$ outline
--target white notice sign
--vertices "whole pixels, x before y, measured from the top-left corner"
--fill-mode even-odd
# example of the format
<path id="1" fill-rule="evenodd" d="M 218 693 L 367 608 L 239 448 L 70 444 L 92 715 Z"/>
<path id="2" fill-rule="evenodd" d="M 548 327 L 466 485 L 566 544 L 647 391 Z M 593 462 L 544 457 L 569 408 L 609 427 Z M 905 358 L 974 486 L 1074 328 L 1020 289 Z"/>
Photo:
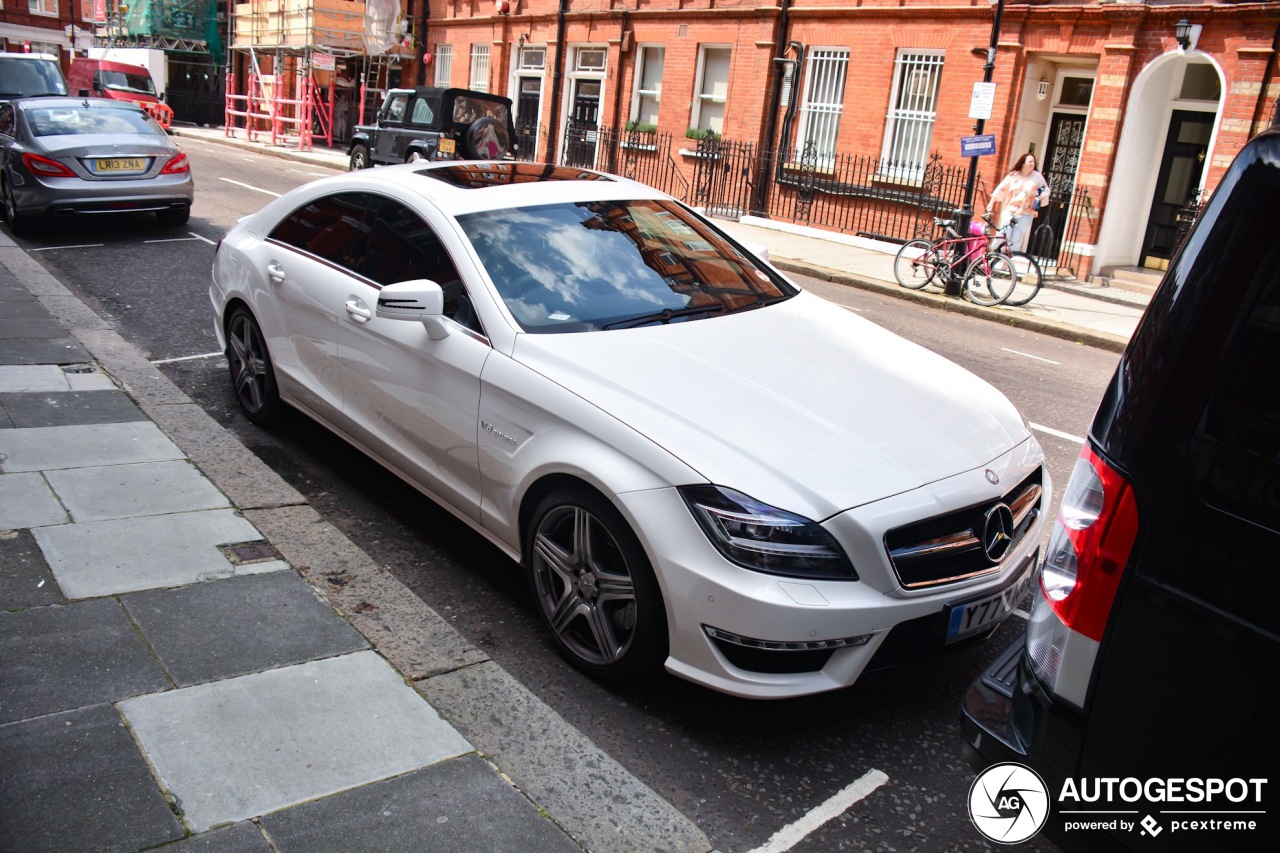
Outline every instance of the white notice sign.
<path id="1" fill-rule="evenodd" d="M 335 56 L 327 53 L 317 52 L 312 56 L 312 65 L 317 70 L 333 71 L 335 68 Z"/>
<path id="2" fill-rule="evenodd" d="M 972 119 L 989 120 L 991 116 L 995 97 L 996 83 L 979 82 L 974 84 L 968 118 Z"/>

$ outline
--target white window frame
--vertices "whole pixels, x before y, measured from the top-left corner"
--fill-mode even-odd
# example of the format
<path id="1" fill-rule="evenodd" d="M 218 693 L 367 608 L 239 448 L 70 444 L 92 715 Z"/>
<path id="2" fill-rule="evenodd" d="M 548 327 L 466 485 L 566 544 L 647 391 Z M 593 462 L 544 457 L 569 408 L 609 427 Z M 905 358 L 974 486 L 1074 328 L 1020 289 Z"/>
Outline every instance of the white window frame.
<path id="1" fill-rule="evenodd" d="M 489 92 L 490 47 L 489 43 L 473 43 L 471 47 L 471 60 L 469 88 L 476 91 Z"/>
<path id="2" fill-rule="evenodd" d="M 692 106 L 690 126 L 699 129 L 714 129 L 708 126 L 718 121 L 721 129 L 715 132 L 723 134 L 724 121 L 726 116 L 727 90 L 732 68 L 732 46 L 728 44 L 706 44 L 699 47 L 693 102 Z M 722 97 L 707 89 L 717 81 L 708 80 L 707 70 L 708 54 L 713 52 L 727 54 L 727 67 L 724 79 L 725 93 Z M 711 113 L 714 117 L 708 118 L 707 113 Z"/>
<path id="3" fill-rule="evenodd" d="M 453 54 L 451 44 L 437 44 L 434 59 L 434 86 L 445 88 L 451 86 L 451 70 Z"/>
<path id="4" fill-rule="evenodd" d="M 894 63 L 894 73 L 882 151 L 882 169 L 892 177 L 915 181 L 922 179 L 929 159 L 932 134 L 936 121 L 941 75 L 944 65 L 945 51 L 937 50 L 899 48 Z"/>
<path id="5" fill-rule="evenodd" d="M 662 79 L 665 69 L 665 46 L 661 44 L 640 45 L 637 51 L 637 61 L 634 76 L 630 120 L 634 122 L 651 121 L 640 117 L 647 102 L 652 102 L 652 124 L 657 124 L 660 108 Z M 645 78 L 655 61 L 659 68 L 656 87 L 645 87 Z"/>
<path id="6" fill-rule="evenodd" d="M 574 71 L 587 76 L 603 74 L 607 66 L 607 47 L 585 45 L 576 48 L 574 52 Z"/>
<path id="7" fill-rule="evenodd" d="M 796 141 L 796 158 L 803 156 L 808 141 L 813 141 L 815 152 L 820 163 L 831 164 L 837 151 L 838 135 L 846 89 L 850 54 L 850 48 L 810 48 L 805 62 L 803 95 L 800 106 L 800 121 Z"/>
<path id="8" fill-rule="evenodd" d="M 513 120 L 517 126 L 529 117 L 521 115 L 520 110 L 522 85 L 524 80 L 534 79 L 539 81 L 539 111 L 545 109 L 545 77 L 547 45 L 518 45 L 514 48 L 509 95 L 513 103 Z M 533 147 L 536 152 L 540 141 L 540 124 L 541 114 L 532 117 L 531 125 L 534 129 Z"/>
<path id="9" fill-rule="evenodd" d="M 58 8 L 58 0 L 27 0 L 28 10 L 28 14 L 50 17 L 57 17 L 59 13 Z"/>

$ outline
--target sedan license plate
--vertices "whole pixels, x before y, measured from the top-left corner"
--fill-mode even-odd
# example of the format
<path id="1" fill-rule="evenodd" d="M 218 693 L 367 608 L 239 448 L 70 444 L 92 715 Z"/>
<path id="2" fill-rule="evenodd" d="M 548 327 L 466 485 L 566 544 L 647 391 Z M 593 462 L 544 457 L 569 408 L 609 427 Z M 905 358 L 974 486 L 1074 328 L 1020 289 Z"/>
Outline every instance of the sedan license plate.
<path id="1" fill-rule="evenodd" d="M 140 158 L 103 158 L 95 161 L 95 173 L 131 172 L 145 170 L 145 160 Z"/>
<path id="2" fill-rule="evenodd" d="M 456 150 L 456 143 L 454 139 L 445 137 L 439 140 L 439 152 L 443 154 L 453 154 Z"/>
<path id="3" fill-rule="evenodd" d="M 977 599 L 952 606 L 948 614 L 948 626 L 946 634 L 946 643 L 950 644 L 990 629 L 1010 614 L 1020 603 L 1031 583 L 1038 555 L 1032 555 L 1024 564 L 1023 570 L 1018 574 L 1013 582 L 1001 590 Z"/>

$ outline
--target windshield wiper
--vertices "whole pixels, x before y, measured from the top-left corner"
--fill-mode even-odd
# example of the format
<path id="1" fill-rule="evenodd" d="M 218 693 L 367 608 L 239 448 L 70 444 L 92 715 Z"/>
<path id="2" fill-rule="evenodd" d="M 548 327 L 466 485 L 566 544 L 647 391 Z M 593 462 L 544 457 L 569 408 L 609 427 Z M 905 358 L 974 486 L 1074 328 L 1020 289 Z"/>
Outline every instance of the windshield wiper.
<path id="1" fill-rule="evenodd" d="M 714 311 L 724 310 L 722 306 L 717 305 L 713 306 L 689 306 L 678 309 L 665 309 L 661 311 L 617 321 L 605 325 L 601 328 L 607 330 L 621 328 L 630 328 L 651 323 L 659 323 L 666 324 L 675 318 L 700 314 L 708 314 Z"/>

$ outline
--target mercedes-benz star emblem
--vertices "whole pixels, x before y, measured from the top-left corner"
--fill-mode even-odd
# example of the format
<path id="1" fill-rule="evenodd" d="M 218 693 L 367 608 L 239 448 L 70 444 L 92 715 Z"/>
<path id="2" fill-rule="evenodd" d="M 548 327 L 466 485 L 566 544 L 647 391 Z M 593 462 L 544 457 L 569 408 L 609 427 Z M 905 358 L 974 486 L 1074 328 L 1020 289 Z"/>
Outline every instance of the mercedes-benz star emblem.
<path id="1" fill-rule="evenodd" d="M 990 484 L 994 485 L 998 485 L 1000 481 L 999 476 L 992 469 L 985 469 L 985 477 Z"/>
<path id="2" fill-rule="evenodd" d="M 987 557 L 993 563 L 998 563 L 1003 559 L 1013 542 L 1012 536 L 1014 524 L 1012 512 L 1006 504 L 998 503 L 985 514 L 981 542 Z"/>

